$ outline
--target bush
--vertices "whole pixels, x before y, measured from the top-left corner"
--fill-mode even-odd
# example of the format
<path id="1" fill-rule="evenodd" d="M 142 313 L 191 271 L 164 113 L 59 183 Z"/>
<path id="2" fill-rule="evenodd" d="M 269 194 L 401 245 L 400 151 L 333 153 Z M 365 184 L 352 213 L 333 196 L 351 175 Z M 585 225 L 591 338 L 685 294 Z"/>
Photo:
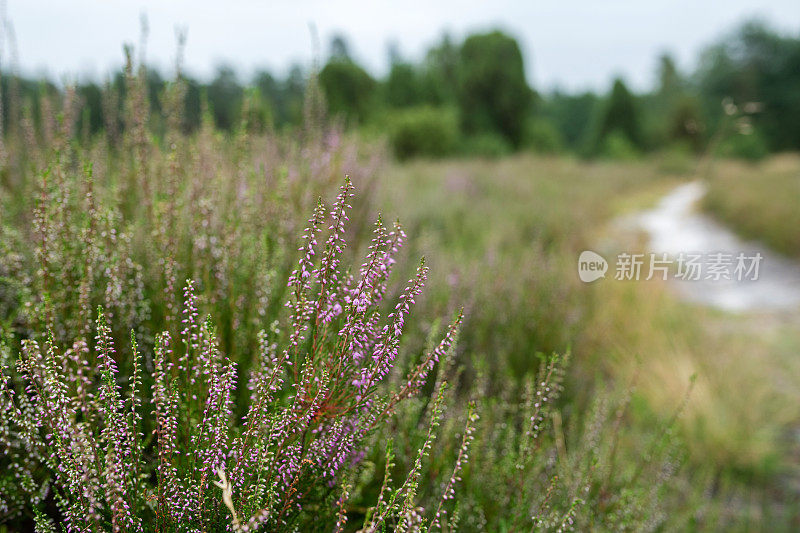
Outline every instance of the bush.
<path id="1" fill-rule="evenodd" d="M 436 108 L 428 106 L 422 106 L 399 111 L 389 116 L 390 141 L 395 155 L 400 159 L 405 159 L 417 156 L 439 157 L 451 154 L 456 146 L 459 134 L 457 117 L 455 111 L 444 108 Z"/>
<path id="2" fill-rule="evenodd" d="M 175 339 L 167 329 L 156 337 L 151 372 L 145 373 L 143 356 L 133 331 L 130 336 L 132 371 L 121 388 L 117 343 L 102 308 L 97 313 L 94 342 L 80 337 L 65 350 L 47 333 L 43 344 L 24 339 L 15 372 L 5 367 L 11 355 L 5 346 L 0 361 L 0 425 L 7 467 L 0 481 L 6 512 L 20 512 L 40 502 L 52 485 L 60 513 L 67 524 L 88 523 L 94 531 L 110 525 L 114 531 L 171 530 L 251 531 L 266 526 L 273 530 L 293 521 L 305 529 L 320 518 L 321 505 L 338 523 L 346 517 L 334 517 L 347 497 L 346 480 L 369 439 L 405 400 L 417 394 L 440 359 L 447 358 L 463 316 L 459 313 L 440 341 L 415 365 L 392 393 L 383 385 L 395 366 L 406 320 L 426 280 L 427 270 L 423 262 L 387 314 L 380 309 L 394 257 L 406 237 L 398 223 L 389 231 L 378 219 L 368 256 L 356 276 L 340 266 L 352 186 L 347 179 L 328 216 L 322 202 L 317 205 L 303 236 L 299 263 L 289 279 L 287 335 L 276 328 L 259 332 L 255 363 L 245 381 L 250 392 L 244 419 L 236 417 L 237 362 L 224 354 L 211 318 L 202 321 L 193 281 L 186 282 L 182 312 L 170 329 L 181 331 Z M 370 523 L 377 527 L 389 520 L 403 520 L 412 507 L 393 505 L 394 498 L 382 506 L 379 501 Z M 429 433 L 437 424 L 442 399 L 440 386 Z M 326 486 L 341 485 L 338 508 Z M 323 227 L 330 228 L 324 246 L 316 246 Z M 394 494 L 408 499 L 408 481 Z M 424 456 L 430 443 L 430 436 L 419 453 Z M 154 446 L 143 436 L 155 434 Z"/>
<path id="3" fill-rule="evenodd" d="M 510 154 L 513 149 L 506 139 L 499 134 L 488 132 L 467 136 L 462 144 L 461 151 L 465 154 L 471 156 L 477 156 L 491 158 L 498 158 Z"/>
<path id="4" fill-rule="evenodd" d="M 639 157 L 639 152 L 626 135 L 621 132 L 613 132 L 605 137 L 601 146 L 600 155 L 605 158 L 620 160 L 632 160 Z"/>
<path id="5" fill-rule="evenodd" d="M 560 133 L 553 123 L 546 119 L 532 119 L 527 122 L 525 132 L 523 144 L 526 147 L 531 149 L 536 152 L 550 154 L 557 153 L 563 150 L 564 146 L 564 142 Z"/>
<path id="6" fill-rule="evenodd" d="M 737 133 L 732 134 L 720 144 L 717 151 L 717 155 L 724 157 L 728 157 L 750 161 L 758 161 L 764 158 L 768 154 L 768 150 L 763 138 L 756 129 L 747 134 Z"/>

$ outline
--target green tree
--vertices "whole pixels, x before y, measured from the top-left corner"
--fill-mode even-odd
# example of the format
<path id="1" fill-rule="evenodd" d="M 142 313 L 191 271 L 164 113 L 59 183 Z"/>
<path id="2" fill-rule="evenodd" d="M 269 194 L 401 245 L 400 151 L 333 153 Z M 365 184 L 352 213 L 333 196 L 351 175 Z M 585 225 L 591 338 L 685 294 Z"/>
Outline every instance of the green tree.
<path id="1" fill-rule="evenodd" d="M 202 94 L 203 90 L 202 84 L 196 79 L 182 75 L 186 90 L 184 101 L 184 110 L 183 123 L 185 132 L 191 132 L 195 131 L 200 127 L 202 118 L 202 102 L 203 98 Z"/>
<path id="2" fill-rule="evenodd" d="M 442 38 L 440 43 L 429 50 L 421 66 L 420 88 L 423 101 L 434 105 L 449 104 L 455 104 L 457 99 L 457 90 L 459 79 L 460 49 L 447 33 Z"/>
<path id="3" fill-rule="evenodd" d="M 701 150 L 703 146 L 702 131 L 703 133 L 703 124 L 700 117 L 700 111 L 697 99 L 693 96 L 686 94 L 674 103 L 671 109 L 667 122 L 667 140 L 670 142 L 677 142 L 687 145 L 696 152 Z"/>
<path id="4" fill-rule="evenodd" d="M 680 71 L 671 55 L 663 53 L 658 60 L 658 85 L 653 93 L 642 97 L 642 108 L 646 110 L 642 115 L 642 126 L 643 134 L 650 146 L 664 146 L 677 144 L 695 151 L 701 150 L 703 145 L 702 133 L 704 126 L 701 116 L 699 103 L 686 78 Z"/>
<path id="5" fill-rule="evenodd" d="M 260 90 L 254 87 L 251 87 L 245 90 L 244 95 L 242 109 L 242 125 L 249 133 L 261 133 L 272 129 L 274 125 L 272 111 L 270 104 L 264 99 Z"/>
<path id="6" fill-rule="evenodd" d="M 593 91 L 575 95 L 567 94 L 561 91 L 556 91 L 542 99 L 540 114 L 554 124 L 564 141 L 567 147 L 576 150 L 586 145 L 587 124 L 590 124 L 598 104 L 598 97 Z"/>
<path id="7" fill-rule="evenodd" d="M 349 51 L 349 45 L 345 37 L 340 34 L 336 34 L 331 41 L 331 51 L 330 58 L 341 61 L 348 61 L 352 59 Z"/>
<path id="8" fill-rule="evenodd" d="M 594 151 L 596 153 L 602 150 L 607 140 L 613 137 L 618 140 L 624 139 L 633 147 L 639 149 L 643 148 L 643 141 L 640 126 L 640 121 L 635 99 L 621 79 L 616 78 L 611 93 L 603 110 L 595 138 Z"/>
<path id="9" fill-rule="evenodd" d="M 749 22 L 731 36 L 706 51 L 702 56 L 697 75 L 700 88 L 709 115 L 719 119 L 722 113 L 720 102 L 727 97 L 732 98 L 742 111 L 747 112 L 747 107 L 754 107 L 760 111 L 751 117 L 754 128 L 762 133 L 770 149 L 775 150 L 800 149 L 800 58 L 800 41 L 797 37 L 780 35 L 762 23 Z"/>
<path id="10" fill-rule="evenodd" d="M 392 66 L 385 83 L 384 92 L 387 105 L 397 108 L 410 106 L 418 104 L 424 101 L 423 91 L 420 85 L 420 80 L 417 72 L 414 66 L 408 63 L 402 62 L 396 62 Z"/>
<path id="11" fill-rule="evenodd" d="M 208 102 L 213 113 L 215 123 L 219 128 L 230 131 L 237 124 L 240 117 L 243 94 L 243 88 L 239 84 L 235 72 L 231 67 L 223 65 L 218 68 L 216 76 L 207 89 Z"/>
<path id="12" fill-rule="evenodd" d="M 291 69 L 288 76 L 282 84 L 282 92 L 284 100 L 285 114 L 287 119 L 287 123 L 295 125 L 300 124 L 303 118 L 303 112 L 304 98 L 307 82 L 307 77 L 302 68 L 299 64 L 294 64 Z"/>
<path id="13" fill-rule="evenodd" d="M 351 123 L 362 123 L 366 120 L 373 109 L 376 83 L 374 79 L 362 68 L 349 58 L 332 57 L 319 74 L 319 81 L 328 103 L 328 108 L 332 114 L 341 114 Z"/>
<path id="14" fill-rule="evenodd" d="M 532 92 L 526 82 L 522 55 L 517 40 L 499 31 L 469 36 L 462 45 L 460 55 L 460 79 L 458 99 L 462 122 L 466 133 L 471 134 L 493 131 L 502 135 L 515 147 L 519 146 L 522 140 L 526 120 L 531 110 Z"/>
<path id="15" fill-rule="evenodd" d="M 81 85 L 77 87 L 77 94 L 79 95 L 83 109 L 79 121 L 78 130 L 94 134 L 100 131 L 104 128 L 104 122 L 102 108 L 102 90 L 97 84 L 89 82 Z"/>
<path id="16" fill-rule="evenodd" d="M 684 92 L 685 84 L 683 77 L 679 71 L 672 56 L 668 54 L 662 54 L 659 58 L 658 76 L 659 80 L 658 95 L 667 102 L 673 100 Z"/>

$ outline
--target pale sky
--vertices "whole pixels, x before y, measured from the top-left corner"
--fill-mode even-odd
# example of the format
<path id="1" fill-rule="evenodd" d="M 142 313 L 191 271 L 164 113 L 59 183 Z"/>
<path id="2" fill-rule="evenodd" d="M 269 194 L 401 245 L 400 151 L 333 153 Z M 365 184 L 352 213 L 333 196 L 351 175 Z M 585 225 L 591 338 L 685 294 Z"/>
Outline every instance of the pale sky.
<path id="1" fill-rule="evenodd" d="M 57 81 L 89 76 L 100 79 L 122 62 L 122 43 L 139 44 L 140 14 L 146 13 L 150 29 L 147 50 L 147 60 L 167 70 L 173 64 L 176 47 L 175 26 L 188 27 L 185 63 L 187 70 L 202 77 L 212 75 L 217 64 L 230 62 L 245 79 L 260 66 L 282 75 L 294 61 L 309 67 L 315 55 L 308 24 L 314 23 L 320 36 L 323 58 L 327 55 L 330 38 L 337 33 L 347 35 L 352 55 L 375 75 L 384 75 L 388 66 L 387 43 L 396 42 L 405 58 L 416 61 L 446 31 L 458 40 L 471 31 L 500 28 L 514 35 L 521 44 L 530 83 L 543 91 L 558 86 L 567 90 L 606 89 L 614 75 L 622 75 L 635 89 L 648 89 L 654 80 L 657 56 L 664 51 L 672 52 L 681 68 L 691 68 L 699 50 L 749 17 L 758 16 L 780 30 L 800 35 L 800 0 L 637 0 L 463 1 L 405 0 L 340 1 L 324 0 L 229 1 L 192 0 L 4 0 L 16 35 L 20 68 L 27 74 L 46 74 Z M 7 43 L 2 50 L 2 62 L 7 65 L 10 57 Z"/>

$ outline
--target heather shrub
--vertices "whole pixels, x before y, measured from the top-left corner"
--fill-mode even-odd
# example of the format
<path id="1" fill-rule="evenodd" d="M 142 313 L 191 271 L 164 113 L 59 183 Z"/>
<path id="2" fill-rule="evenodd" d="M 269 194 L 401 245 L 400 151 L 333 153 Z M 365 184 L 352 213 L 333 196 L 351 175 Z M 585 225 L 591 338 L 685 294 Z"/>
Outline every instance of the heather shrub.
<path id="1" fill-rule="evenodd" d="M 258 333 L 254 361 L 243 377 L 238 362 L 223 351 L 212 317 L 201 319 L 201 301 L 192 281 L 185 282 L 180 312 L 166 321 L 167 329 L 156 336 L 152 353 L 141 349 L 133 330 L 127 342 L 115 337 L 102 307 L 92 314 L 82 336 L 64 346 L 50 332 L 23 340 L 15 363 L 8 343 L 3 345 L 1 386 L 4 469 L 0 485 L 5 519 L 33 515 L 40 530 L 51 530 L 54 519 L 69 530 L 164 531 L 287 529 L 343 529 L 348 520 L 361 522 L 365 531 L 452 529 L 463 519 L 464 530 L 477 530 L 493 524 L 506 528 L 564 529 L 582 523 L 656 525 L 663 519 L 656 512 L 659 486 L 627 479 L 632 492 L 611 498 L 612 475 L 597 476 L 597 464 L 613 469 L 614 444 L 624 408 L 619 411 L 611 440 L 601 439 L 609 414 L 605 400 L 592 410 L 574 448 L 566 452 L 561 418 L 554 406 L 563 385 L 562 358 L 544 357 L 538 373 L 522 381 L 521 388 L 493 401 L 484 365 L 476 382 L 466 381 L 452 357 L 462 313 L 439 336 L 433 328 L 427 349 L 414 358 L 400 355 L 406 322 L 428 274 L 422 263 L 391 306 L 383 305 L 395 256 L 406 237 L 398 223 L 390 229 L 377 220 L 366 258 L 358 269 L 346 268 L 342 262 L 352 185 L 347 179 L 329 212 L 318 202 L 301 240 L 300 259 L 288 279 L 284 317 Z M 616 514 L 596 514 L 593 504 L 599 497 Z M 381 464 L 383 473 L 377 494 L 370 488 Z M 482 400 L 466 405 L 458 388 Z M 460 486 L 470 489 L 466 496 L 452 505 Z M 649 455 L 640 468 L 657 465 Z M 126 343 L 129 357 L 116 348 Z M 382 462 L 374 452 L 386 448 Z M 552 437 L 546 428 L 557 423 Z M 54 313 L 44 301 L 45 315 Z M 118 370 L 127 361 L 130 372 Z M 438 436 L 445 444 L 434 449 Z M 480 427 L 480 412 L 488 421 Z"/>
<path id="2" fill-rule="evenodd" d="M 201 320 L 193 282 L 186 283 L 178 337 L 164 331 L 156 337 L 150 376 L 143 377 L 145 365 L 135 334 L 131 334 L 132 373 L 121 380 L 114 336 L 101 308 L 94 321 L 94 341 L 82 338 L 64 350 L 49 333 L 43 343 L 25 339 L 14 370 L 3 368 L 3 442 L 7 466 L 2 484 L 3 513 L 15 514 L 51 496 L 67 529 L 160 530 L 241 530 L 309 523 L 345 504 L 346 495 L 338 488 L 362 451 L 366 437 L 392 413 L 403 400 L 416 394 L 439 359 L 447 355 L 462 317 L 456 317 L 441 341 L 417 364 L 391 393 L 378 388 L 395 366 L 405 319 L 424 284 L 427 269 L 422 264 L 387 315 L 378 310 L 395 255 L 405 236 L 397 224 L 390 231 L 378 220 L 367 259 L 356 273 L 339 267 L 352 185 L 347 181 L 331 210 L 328 223 L 324 206 L 318 203 L 303 238 L 301 261 L 289 277 L 289 332 L 282 336 L 279 326 L 258 334 L 259 351 L 247 381 L 249 403 L 241 423 L 235 415 L 236 363 L 222 352 L 212 319 Z M 392 517 L 407 521 L 410 502 L 397 506 L 393 500 L 379 504 L 370 523 L 376 526 Z M 316 245 L 323 225 L 330 227 L 324 246 Z M 413 495 L 400 494 L 413 502 Z"/>
<path id="3" fill-rule="evenodd" d="M 133 328 L 143 346 L 152 349 L 156 334 L 180 312 L 180 280 L 194 279 L 202 286 L 201 298 L 213 314 L 222 348 L 235 359 L 249 360 L 256 347 L 257 331 L 275 318 L 291 268 L 292 254 L 286 252 L 303 222 L 297 213 L 309 211 L 319 196 L 335 189 L 345 173 L 365 188 L 355 207 L 368 206 L 376 156 L 366 156 L 335 127 L 315 128 L 312 124 L 295 138 L 252 134 L 245 121 L 230 139 L 219 135 L 210 112 L 205 114 L 201 128 L 194 137 L 181 134 L 182 102 L 186 90 L 179 76 L 161 97 L 166 129 L 163 138 L 154 135 L 143 77 L 129 62 L 121 123 L 127 125 L 122 132 L 107 129 L 104 135 L 79 144 L 69 128 L 76 104 L 67 91 L 61 104 L 60 124 L 40 131 L 30 126 L 30 143 L 16 136 L 6 137 L 6 167 L 14 176 L 2 199 L 1 223 L 8 237 L 2 244 L 7 250 L 0 275 L 14 279 L 24 297 L 14 312 L 14 332 L 50 331 L 57 341 L 67 345 L 77 338 L 89 338 L 86 329 L 98 305 L 103 307 L 115 337 L 127 336 Z M 368 233 L 367 209 L 359 209 L 350 230 L 354 236 Z M 48 124 L 52 117 L 42 116 L 40 123 Z M 130 349 L 120 346 L 126 356 Z"/>

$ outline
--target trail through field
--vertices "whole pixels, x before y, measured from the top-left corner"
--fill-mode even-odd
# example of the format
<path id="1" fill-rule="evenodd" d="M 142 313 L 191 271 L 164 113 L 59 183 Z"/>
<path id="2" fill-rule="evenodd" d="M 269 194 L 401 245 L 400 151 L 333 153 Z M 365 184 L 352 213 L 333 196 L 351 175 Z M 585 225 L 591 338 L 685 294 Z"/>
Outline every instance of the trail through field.
<path id="1" fill-rule="evenodd" d="M 664 196 L 655 207 L 628 216 L 617 222 L 624 226 L 633 227 L 647 233 L 649 251 L 659 254 L 665 253 L 674 258 L 682 254 L 699 254 L 707 258 L 720 253 L 735 262 L 737 255 L 743 253 L 747 258 L 760 257 L 757 275 L 742 279 L 715 279 L 704 276 L 697 280 L 685 280 L 671 279 L 670 284 L 683 299 L 732 312 L 785 312 L 800 311 L 800 264 L 776 254 L 759 242 L 745 241 L 713 219 L 698 212 L 697 205 L 706 191 L 700 180 L 680 185 Z"/>
<path id="2" fill-rule="evenodd" d="M 762 417 L 784 427 L 776 432 L 776 441 L 785 454 L 782 460 L 787 467 L 779 477 L 779 486 L 791 494 L 800 494 L 800 422 L 795 414 L 784 414 L 797 401 L 800 378 L 797 354 L 800 349 L 800 263 L 776 253 L 760 242 L 744 240 L 722 224 L 699 211 L 699 204 L 706 191 L 702 181 L 692 181 L 675 187 L 665 194 L 651 207 L 622 216 L 611 224 L 611 234 L 618 247 L 631 242 L 631 235 L 645 236 L 645 251 L 658 254 L 666 253 L 674 259 L 682 254 L 702 254 L 705 258 L 721 252 L 735 258 L 740 253 L 761 256 L 757 280 L 718 279 L 680 280 L 671 275 L 667 285 L 677 297 L 687 303 L 724 311 L 720 314 L 686 312 L 698 318 L 702 329 L 708 337 L 721 336 L 733 339 L 724 358 L 738 361 L 740 365 L 754 365 L 744 373 L 752 375 L 741 383 L 741 394 L 774 398 L 773 407 L 763 406 Z M 723 394 L 718 400 L 735 413 L 740 409 L 751 409 L 735 403 L 733 398 Z M 729 378 L 733 383 L 735 379 L 729 375 L 713 382 L 722 387 Z"/>

